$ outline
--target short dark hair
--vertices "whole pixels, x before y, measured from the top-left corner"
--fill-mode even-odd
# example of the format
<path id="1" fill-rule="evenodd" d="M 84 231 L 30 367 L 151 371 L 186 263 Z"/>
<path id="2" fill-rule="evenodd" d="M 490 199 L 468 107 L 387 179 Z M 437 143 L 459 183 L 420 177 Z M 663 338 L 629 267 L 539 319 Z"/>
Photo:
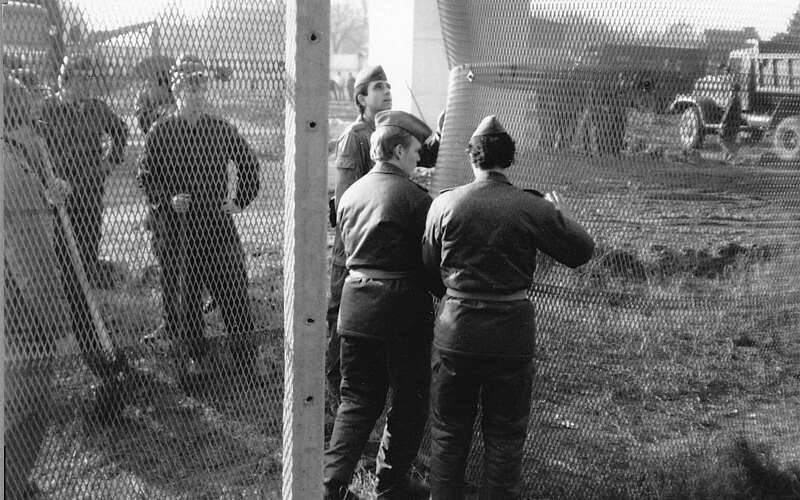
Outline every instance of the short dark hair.
<path id="1" fill-rule="evenodd" d="M 476 136 L 471 138 L 469 143 L 468 150 L 471 162 L 481 169 L 489 169 L 497 167 L 503 168 L 507 168 L 513 164 L 516 150 L 514 140 L 507 134 L 497 134 Z"/>

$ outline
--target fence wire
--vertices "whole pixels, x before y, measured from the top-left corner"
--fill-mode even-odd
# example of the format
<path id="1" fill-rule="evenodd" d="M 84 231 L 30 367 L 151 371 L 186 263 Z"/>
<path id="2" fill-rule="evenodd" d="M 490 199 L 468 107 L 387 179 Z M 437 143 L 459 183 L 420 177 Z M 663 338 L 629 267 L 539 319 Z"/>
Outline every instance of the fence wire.
<path id="1" fill-rule="evenodd" d="M 517 161 L 508 174 L 520 186 L 561 192 L 600 244 L 590 264 L 571 272 L 540 256 L 531 296 L 537 308 L 537 372 L 524 466 L 524 498 L 734 498 L 743 491 L 758 497 L 796 494 L 800 440 L 799 259 L 795 250 L 800 242 L 799 42 L 789 35 L 753 44 L 764 19 L 787 27 L 792 13 L 777 4 L 756 11 L 702 3 L 616 2 L 492 1 L 438 0 L 441 23 L 451 73 L 439 161 L 430 182 L 433 193 L 472 180 L 464 148 L 477 122 L 494 113 L 517 142 Z M 283 81 L 283 3 L 213 0 L 201 14 L 175 2 L 139 23 L 104 23 L 100 9 L 55 0 L 9 1 L 2 8 L 4 87 L 4 321 L 6 360 L 5 496 L 18 499 L 37 489 L 49 498 L 271 498 L 280 490 L 282 373 Z M 173 77 L 207 89 L 204 117 L 177 119 Z M 732 138 L 718 133 L 736 83 L 744 121 Z M 477 426 L 467 475 L 475 488 L 483 482 L 481 431 Z M 345 123 L 354 106 L 340 90 L 334 108 Z M 418 460 L 423 472 L 429 458 L 426 444 Z"/>
<path id="2" fill-rule="evenodd" d="M 171 498 L 266 497 L 279 495 L 283 388 L 282 279 L 284 77 L 284 3 L 213 1 L 202 7 L 172 3 L 146 17 L 146 4 L 129 25 L 122 20 L 132 3 L 110 18 L 99 3 L 45 1 L 3 2 L 4 127 L 6 414 L 5 498 L 20 498 L 37 489 L 49 498 Z"/>
<path id="3" fill-rule="evenodd" d="M 753 11 L 709 3 L 605 2 L 491 2 L 438 0 L 442 29 L 451 70 L 442 142 L 431 184 L 435 192 L 473 180 L 465 148 L 474 127 L 485 116 L 494 113 L 516 141 L 517 160 L 508 172 L 514 184 L 544 192 L 555 189 L 567 198 L 576 218 L 588 227 L 599 244 L 592 261 L 573 272 L 540 255 L 531 296 L 537 310 L 537 373 L 524 461 L 524 498 L 734 498 L 741 490 L 763 498 L 797 495 L 798 483 L 800 373 L 797 336 L 800 260 L 795 249 L 800 239 L 800 155 L 796 143 L 800 96 L 796 82 L 800 39 L 785 33 L 760 39 L 756 27 L 771 21 L 785 31 L 796 8 Z M 481 430 L 477 426 L 467 475 L 475 486 L 483 483 Z M 733 129 L 724 115 L 735 95 L 742 109 Z M 770 487 L 759 486 L 759 478 L 771 474 Z M 751 460 L 755 449 L 763 459 Z"/>

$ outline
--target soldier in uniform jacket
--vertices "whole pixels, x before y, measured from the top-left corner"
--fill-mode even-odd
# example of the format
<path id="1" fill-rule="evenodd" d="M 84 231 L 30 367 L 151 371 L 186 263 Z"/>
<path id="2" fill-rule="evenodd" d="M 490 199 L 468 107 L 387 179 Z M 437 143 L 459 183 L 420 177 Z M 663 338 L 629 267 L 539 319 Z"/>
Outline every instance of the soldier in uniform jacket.
<path id="1" fill-rule="evenodd" d="M 127 125 L 106 103 L 92 96 L 92 88 L 98 76 L 95 62 L 87 56 L 66 56 L 59 73 L 59 92 L 46 100 L 43 106 L 40 126 L 51 156 L 56 175 L 70 183 L 74 192 L 67 200 L 66 206 L 75 234 L 86 271 L 93 283 L 97 285 L 100 271 L 98 255 L 102 232 L 104 184 L 109 172 L 107 164 L 122 164 L 128 132 Z"/>
<path id="2" fill-rule="evenodd" d="M 482 425 L 485 445 L 485 482 L 480 498 L 520 499 L 521 465 L 531 403 L 535 326 L 534 306 L 528 298 L 538 250 L 571 267 L 582 265 L 590 259 L 594 246 L 593 240 L 581 226 L 568 216 L 558 196 L 554 193 L 545 198 L 513 186 L 503 172 L 514 160 L 515 144 L 493 115 L 482 121 L 470 140 L 469 153 L 475 179 L 472 183 L 445 192 L 433 201 L 427 218 L 422 247 L 422 259 L 431 275 L 441 277 L 447 292 L 440 304 L 434 329 L 431 395 L 431 462 L 430 481 L 432 497 L 437 500 L 463 499 L 465 470 L 479 398 L 483 409 Z"/>
<path id="3" fill-rule="evenodd" d="M 206 289 L 218 305 L 230 339 L 235 368 L 248 371 L 254 359 L 255 347 L 252 343 L 253 325 L 247 292 L 247 276 L 242 245 L 231 215 L 240 212 L 253 201 L 259 191 L 259 164 L 254 152 L 232 124 L 205 112 L 208 78 L 205 63 L 193 56 L 178 57 L 172 72 L 171 83 L 177 102 L 177 112 L 155 123 L 147 135 L 139 168 L 138 179 L 151 208 L 154 251 L 160 262 L 164 313 L 163 339 L 179 362 L 186 363 L 184 375 L 199 374 L 208 348 L 205 338 L 201 294 Z M 232 201 L 227 197 L 227 163 L 233 161 L 238 170 L 237 192 Z"/>
<path id="4" fill-rule="evenodd" d="M 343 194 L 351 185 L 370 171 L 374 164 L 370 156 L 370 138 L 375 129 L 375 117 L 377 113 L 391 109 L 392 105 L 391 86 L 382 67 L 380 65 L 367 67 L 360 71 L 353 82 L 355 103 L 359 111 L 359 117 L 344 130 L 337 142 L 335 165 L 335 191 L 330 203 L 330 220 L 335 229 L 330 277 L 330 290 L 327 313 L 328 333 L 328 344 L 326 354 L 326 373 L 330 410 L 335 414 L 339 401 L 339 386 L 341 381 L 339 356 L 340 344 L 337 326 L 342 289 L 347 272 L 340 229 L 336 223 L 336 211 Z M 417 166 L 428 168 L 435 166 L 439 143 L 439 135 L 431 135 L 423 144 Z"/>
<path id="5" fill-rule="evenodd" d="M 391 86 L 382 67 L 378 65 L 365 68 L 357 74 L 354 84 L 354 100 L 359 112 L 357 119 L 346 128 L 337 140 L 334 197 L 330 201 L 331 221 L 335 228 L 330 277 L 330 289 L 327 314 L 328 332 L 328 343 L 326 353 L 326 367 L 327 391 L 329 402 L 328 410 L 335 415 L 339 400 L 340 370 L 339 353 L 340 345 L 337 325 L 342 289 L 346 275 L 345 256 L 340 231 L 336 224 L 336 209 L 343 194 L 354 182 L 364 176 L 374 164 L 370 157 L 370 136 L 375 130 L 374 118 L 378 112 L 391 109 L 392 103 Z"/>
<path id="6" fill-rule="evenodd" d="M 421 145 L 432 133 L 428 126 L 411 115 L 400 111 L 385 111 L 377 114 L 371 149 L 376 165 L 344 193 L 339 203 L 338 214 L 348 273 L 343 287 L 338 325 L 341 342 L 341 399 L 329 447 L 325 455 L 324 479 L 327 499 L 343 498 L 370 433 L 383 410 L 389 386 L 393 395 L 377 460 L 378 498 L 412 498 L 420 489 L 406 475 L 418 451 L 427 416 L 429 376 L 429 361 L 433 314 L 429 290 L 436 285 L 428 280 L 421 261 L 420 244 L 426 216 L 431 200 L 427 192 L 408 178 L 418 162 Z"/>
<path id="7" fill-rule="evenodd" d="M 52 160 L 55 176 L 69 183 L 71 193 L 67 198 L 65 204 L 85 271 L 93 285 L 99 283 L 100 273 L 98 254 L 102 231 L 104 184 L 108 174 L 107 163 L 118 164 L 123 161 L 128 128 L 106 103 L 91 96 L 93 82 L 97 75 L 95 62 L 87 56 L 66 57 L 59 73 L 59 92 L 46 100 L 42 106 L 39 127 Z M 88 302 L 83 292 L 72 260 L 64 227 L 59 221 L 55 228 L 54 247 L 62 276 L 62 284 L 71 315 L 73 330 L 85 361 L 93 374 L 102 380 L 97 392 L 113 397 L 119 367 L 110 364 L 103 353 L 102 345 L 96 335 Z"/>

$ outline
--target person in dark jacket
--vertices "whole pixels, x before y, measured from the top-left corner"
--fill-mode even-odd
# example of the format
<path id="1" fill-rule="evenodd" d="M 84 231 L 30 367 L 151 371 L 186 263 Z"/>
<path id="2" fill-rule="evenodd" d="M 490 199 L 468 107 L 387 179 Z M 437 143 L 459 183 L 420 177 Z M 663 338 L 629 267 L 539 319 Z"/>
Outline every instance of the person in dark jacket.
<path id="1" fill-rule="evenodd" d="M 432 498 L 436 500 L 464 499 L 465 470 L 479 399 L 483 410 L 482 424 L 485 446 L 485 478 L 481 498 L 520 499 L 522 457 L 531 404 L 535 326 L 534 306 L 527 297 L 535 268 L 537 251 L 541 251 L 570 267 L 582 265 L 592 257 L 594 243 L 589 234 L 569 216 L 560 198 L 554 192 L 546 197 L 514 187 L 503 172 L 514 162 L 515 143 L 494 116 L 487 116 L 471 136 L 468 150 L 475 178 L 472 183 L 444 192 L 434 200 L 427 217 L 422 247 L 422 259 L 431 276 L 441 277 L 447 292 L 439 306 L 434 330 L 431 395 L 431 446 L 430 481 Z"/>
<path id="2" fill-rule="evenodd" d="M 59 73 L 59 92 L 46 100 L 42 106 L 38 126 L 48 150 L 55 176 L 68 182 L 71 194 L 66 198 L 65 207 L 71 223 L 82 263 L 91 283 L 96 285 L 100 282 L 99 248 L 102 232 L 104 185 L 108 172 L 108 164 L 119 164 L 123 161 L 128 128 L 106 103 L 91 96 L 91 91 L 97 71 L 95 61 L 86 56 L 66 56 Z M 83 292 L 71 255 L 65 229 L 60 221 L 55 228 L 54 248 L 62 275 L 62 284 L 71 315 L 73 329 L 84 360 L 94 375 L 102 381 L 97 393 L 113 393 L 119 368 L 109 362 L 96 335 L 88 301 Z"/>
<path id="3" fill-rule="evenodd" d="M 253 325 L 247 292 L 247 276 L 242 245 L 231 215 L 241 212 L 253 201 L 259 191 L 259 164 L 254 152 L 232 124 L 205 111 L 208 77 L 206 65 L 196 56 L 180 56 L 172 69 L 171 85 L 178 106 L 175 113 L 156 122 L 147 135 L 139 167 L 138 180 L 147 197 L 152 213 L 155 253 L 160 262 L 165 326 L 160 332 L 178 362 L 185 363 L 185 375 L 200 374 L 208 347 L 205 337 L 201 300 L 203 290 L 208 290 L 219 307 L 229 336 L 234 368 L 248 372 L 254 360 Z M 227 165 L 231 160 L 238 170 L 237 194 L 231 200 L 227 193 Z"/>
<path id="4" fill-rule="evenodd" d="M 363 68 L 356 78 L 354 84 L 355 95 L 354 102 L 359 112 L 358 118 L 342 132 L 337 142 L 335 165 L 335 180 L 334 197 L 331 201 L 331 221 L 336 225 L 336 209 L 343 194 L 354 182 L 364 176 L 374 164 L 370 157 L 370 136 L 375 130 L 374 116 L 381 111 L 391 109 L 392 103 L 391 86 L 381 65 Z M 346 275 L 345 256 L 339 226 L 335 227 L 330 276 L 330 289 L 327 314 L 328 332 L 328 341 L 326 353 L 326 368 L 328 411 L 335 415 L 339 402 L 339 386 L 341 381 L 339 353 L 340 344 L 337 325 L 342 289 Z"/>
<path id="5" fill-rule="evenodd" d="M 337 144 L 335 164 L 335 186 L 334 197 L 330 202 L 331 221 L 335 229 L 330 276 L 330 289 L 327 314 L 328 332 L 328 342 L 326 356 L 327 395 L 329 400 L 328 408 L 334 415 L 339 402 L 339 386 L 341 381 L 339 356 L 340 344 L 337 326 L 342 289 L 347 272 L 345 265 L 345 255 L 340 230 L 336 225 L 336 211 L 342 196 L 351 185 L 370 171 L 374 164 L 370 156 L 370 138 L 375 129 L 375 116 L 382 111 L 390 110 L 392 106 L 391 86 L 382 67 L 380 65 L 363 68 L 354 79 L 354 100 L 359 112 L 357 119 L 345 129 L 338 139 Z M 439 148 L 440 134 L 433 134 L 423 142 L 417 166 L 423 168 L 431 168 L 435 166 Z"/>
<path id="6" fill-rule="evenodd" d="M 100 266 L 98 255 L 102 232 L 104 184 L 109 172 L 108 164 L 118 165 L 123 162 L 128 130 L 127 125 L 106 103 L 92 95 L 99 74 L 96 62 L 91 57 L 79 55 L 65 57 L 58 76 L 59 92 L 45 101 L 41 113 L 41 132 L 46 142 L 57 175 L 71 184 L 74 192 L 67 201 L 66 207 L 73 226 L 85 269 L 94 285 L 100 282 Z"/>
<path id="7" fill-rule="evenodd" d="M 382 499 L 408 499 L 428 492 L 406 474 L 419 449 L 427 415 L 429 380 L 429 361 L 433 314 L 430 290 L 442 292 L 439 280 L 429 280 L 422 266 L 420 244 L 424 223 L 431 200 L 425 189 L 414 183 L 409 177 L 418 162 L 421 145 L 431 134 L 430 128 L 414 116 L 400 111 L 383 111 L 376 116 L 376 131 L 371 138 L 372 158 L 377 162 L 370 172 L 352 185 L 340 199 L 338 214 L 348 273 L 343 287 L 338 326 L 341 342 L 341 399 L 329 447 L 325 454 L 324 482 L 327 499 L 344 498 L 355 468 L 372 429 L 384 409 L 388 389 L 392 388 L 392 398 L 377 459 L 377 496 Z"/>

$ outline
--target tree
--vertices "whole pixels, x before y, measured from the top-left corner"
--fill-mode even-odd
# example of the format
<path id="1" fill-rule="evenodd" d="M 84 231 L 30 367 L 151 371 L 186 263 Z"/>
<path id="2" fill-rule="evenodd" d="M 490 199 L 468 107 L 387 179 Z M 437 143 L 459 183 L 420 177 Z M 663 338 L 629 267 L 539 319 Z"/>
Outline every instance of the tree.
<path id="1" fill-rule="evenodd" d="M 797 37 L 800 36 L 800 8 L 799 8 L 792 17 L 790 21 L 786 32 L 788 35 Z"/>
<path id="2" fill-rule="evenodd" d="M 356 2 L 345 0 L 334 0 L 331 5 L 331 53 L 335 54 L 348 53 L 357 53 L 365 50 L 368 42 L 368 29 L 367 14 L 365 2 Z"/>

